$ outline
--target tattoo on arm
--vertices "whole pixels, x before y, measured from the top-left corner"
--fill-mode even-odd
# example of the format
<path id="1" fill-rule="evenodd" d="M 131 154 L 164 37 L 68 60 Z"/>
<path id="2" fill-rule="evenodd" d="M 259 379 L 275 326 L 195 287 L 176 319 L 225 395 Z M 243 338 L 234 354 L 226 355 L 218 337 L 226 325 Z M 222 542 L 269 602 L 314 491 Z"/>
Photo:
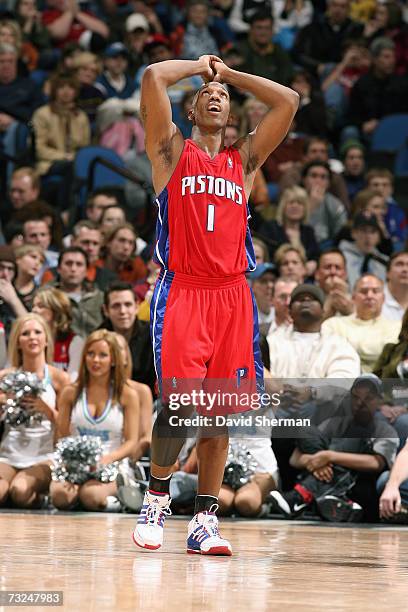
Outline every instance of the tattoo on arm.
<path id="1" fill-rule="evenodd" d="M 143 104 L 140 109 L 141 120 L 144 126 L 147 118 L 147 110 L 146 105 Z"/>

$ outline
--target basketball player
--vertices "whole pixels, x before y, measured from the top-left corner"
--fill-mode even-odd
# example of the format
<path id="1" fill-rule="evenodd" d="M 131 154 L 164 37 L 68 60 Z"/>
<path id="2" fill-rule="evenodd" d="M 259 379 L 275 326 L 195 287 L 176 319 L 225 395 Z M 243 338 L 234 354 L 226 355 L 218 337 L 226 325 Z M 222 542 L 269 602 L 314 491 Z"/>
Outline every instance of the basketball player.
<path id="1" fill-rule="evenodd" d="M 141 114 L 146 134 L 146 150 L 152 164 L 154 188 L 157 194 L 158 218 L 155 258 L 162 266 L 151 304 L 151 328 L 156 370 L 163 397 L 165 382 L 171 381 L 171 389 L 185 389 L 182 381 L 221 379 L 240 382 L 240 378 L 262 381 L 263 371 L 258 344 L 259 335 L 253 298 L 245 278 L 245 272 L 255 269 L 255 257 L 247 221 L 249 215 L 247 203 L 256 171 L 285 136 L 298 106 L 298 96 L 294 91 L 264 78 L 239 72 L 228 67 L 216 56 L 206 55 L 195 61 L 171 60 L 151 65 L 145 71 L 142 83 Z M 231 544 L 220 536 L 215 513 L 228 450 L 228 434 L 222 435 L 198 435 L 197 447 L 199 477 L 194 517 L 188 525 L 187 552 L 214 555 L 232 555 Z M 162 546 L 164 519 L 170 512 L 169 490 L 171 474 L 184 440 L 180 434 L 161 438 L 159 429 L 170 415 L 168 406 L 158 416 L 153 431 L 151 451 L 151 476 L 143 507 L 133 534 L 134 543 L 146 549 L 157 550 Z M 247 91 L 271 108 L 254 131 L 226 149 L 223 142 L 230 111 L 230 98 L 226 84 Z M 189 117 L 193 124 L 191 139 L 184 140 L 180 131 L 172 121 L 170 103 L 166 90 L 180 79 L 199 74 L 205 82 L 194 97 Z"/>

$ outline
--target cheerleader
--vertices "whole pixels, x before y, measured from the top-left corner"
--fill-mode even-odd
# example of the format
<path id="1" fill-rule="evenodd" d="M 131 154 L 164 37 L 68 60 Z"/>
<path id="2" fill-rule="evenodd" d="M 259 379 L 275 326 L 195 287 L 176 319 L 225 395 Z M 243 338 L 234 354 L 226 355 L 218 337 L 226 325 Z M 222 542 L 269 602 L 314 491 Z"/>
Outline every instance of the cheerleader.
<path id="1" fill-rule="evenodd" d="M 128 457 L 133 456 L 137 447 L 139 423 L 139 401 L 137 393 L 128 383 L 119 347 L 114 334 L 105 330 L 97 330 L 88 336 L 83 349 L 78 379 L 75 384 L 70 385 L 65 388 L 60 398 L 57 431 L 58 438 L 69 436 L 87 435 L 98 436 L 102 439 L 103 455 L 100 460 L 100 464 L 108 464 L 119 461 L 122 469 L 126 467 Z M 50 490 L 52 502 L 58 509 L 65 510 L 73 508 L 79 500 L 85 509 L 93 511 L 115 511 L 120 509 L 120 503 L 116 496 L 117 492 L 116 482 L 103 483 L 92 478 L 82 485 L 72 484 L 68 482 L 52 482 Z"/>
<path id="2" fill-rule="evenodd" d="M 138 393 L 140 409 L 139 428 L 139 438 L 136 452 L 132 457 L 133 461 L 137 461 L 148 453 L 150 448 L 153 419 L 153 398 L 152 393 L 148 385 L 136 381 L 130 380 L 132 371 L 132 359 L 129 347 L 124 336 L 114 333 L 120 348 L 126 375 L 128 379 L 128 384 Z"/>
<path id="3" fill-rule="evenodd" d="M 52 366 L 53 352 L 53 342 L 51 333 L 45 321 L 37 314 L 31 313 L 18 318 L 13 324 L 9 341 L 9 361 L 12 367 L 0 372 L 0 379 L 12 372 L 18 370 L 35 373 L 43 382 L 45 390 L 39 397 L 28 396 L 24 398 L 25 407 L 42 414 L 42 420 L 36 423 L 16 426 L 5 424 L 4 434 L 0 445 L 0 505 L 4 505 L 8 499 L 16 506 L 22 508 L 37 508 L 41 506 L 48 491 L 51 480 L 51 467 L 54 449 L 54 427 L 57 416 L 56 402 L 63 388 L 69 381 L 68 375 Z M 0 398 L 0 404 L 4 404 L 7 396 L 3 393 Z"/>

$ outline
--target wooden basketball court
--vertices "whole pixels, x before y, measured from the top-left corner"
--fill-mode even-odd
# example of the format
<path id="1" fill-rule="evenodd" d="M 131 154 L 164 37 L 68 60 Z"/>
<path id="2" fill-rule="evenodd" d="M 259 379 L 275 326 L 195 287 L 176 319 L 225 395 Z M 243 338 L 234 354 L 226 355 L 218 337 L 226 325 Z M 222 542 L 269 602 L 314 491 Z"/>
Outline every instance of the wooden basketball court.
<path id="1" fill-rule="evenodd" d="M 222 534 L 231 540 L 235 552 L 232 558 L 213 558 L 185 554 L 187 519 L 172 518 L 166 523 L 165 544 L 163 552 L 149 553 L 137 549 L 130 539 L 135 520 L 134 515 L 65 513 L 20 513 L 3 510 L 0 514 L 0 590 L 52 590 L 63 591 L 64 605 L 61 609 L 73 611 L 108 611 L 185 612 L 200 610 L 207 612 L 284 610 L 339 611 L 406 610 L 408 606 L 408 527 L 361 527 L 325 525 L 311 522 L 296 523 L 278 520 L 222 521 Z M 46 610 L 50 607 L 30 607 L 23 609 Z"/>

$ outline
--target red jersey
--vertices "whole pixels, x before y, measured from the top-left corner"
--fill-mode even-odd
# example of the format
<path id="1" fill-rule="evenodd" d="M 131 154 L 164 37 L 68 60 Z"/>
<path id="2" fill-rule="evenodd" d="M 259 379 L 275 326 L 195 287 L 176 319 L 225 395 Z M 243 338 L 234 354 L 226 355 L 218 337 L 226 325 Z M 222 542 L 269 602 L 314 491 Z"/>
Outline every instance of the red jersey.
<path id="1" fill-rule="evenodd" d="M 242 161 L 239 152 L 231 147 L 225 149 L 212 159 L 192 139 L 187 139 L 179 161 L 168 183 L 156 200 L 158 206 L 157 239 L 154 256 L 154 260 L 168 270 L 201 277 L 222 277 L 240 274 L 255 269 L 255 257 L 248 224 L 249 212 L 244 190 Z"/>

